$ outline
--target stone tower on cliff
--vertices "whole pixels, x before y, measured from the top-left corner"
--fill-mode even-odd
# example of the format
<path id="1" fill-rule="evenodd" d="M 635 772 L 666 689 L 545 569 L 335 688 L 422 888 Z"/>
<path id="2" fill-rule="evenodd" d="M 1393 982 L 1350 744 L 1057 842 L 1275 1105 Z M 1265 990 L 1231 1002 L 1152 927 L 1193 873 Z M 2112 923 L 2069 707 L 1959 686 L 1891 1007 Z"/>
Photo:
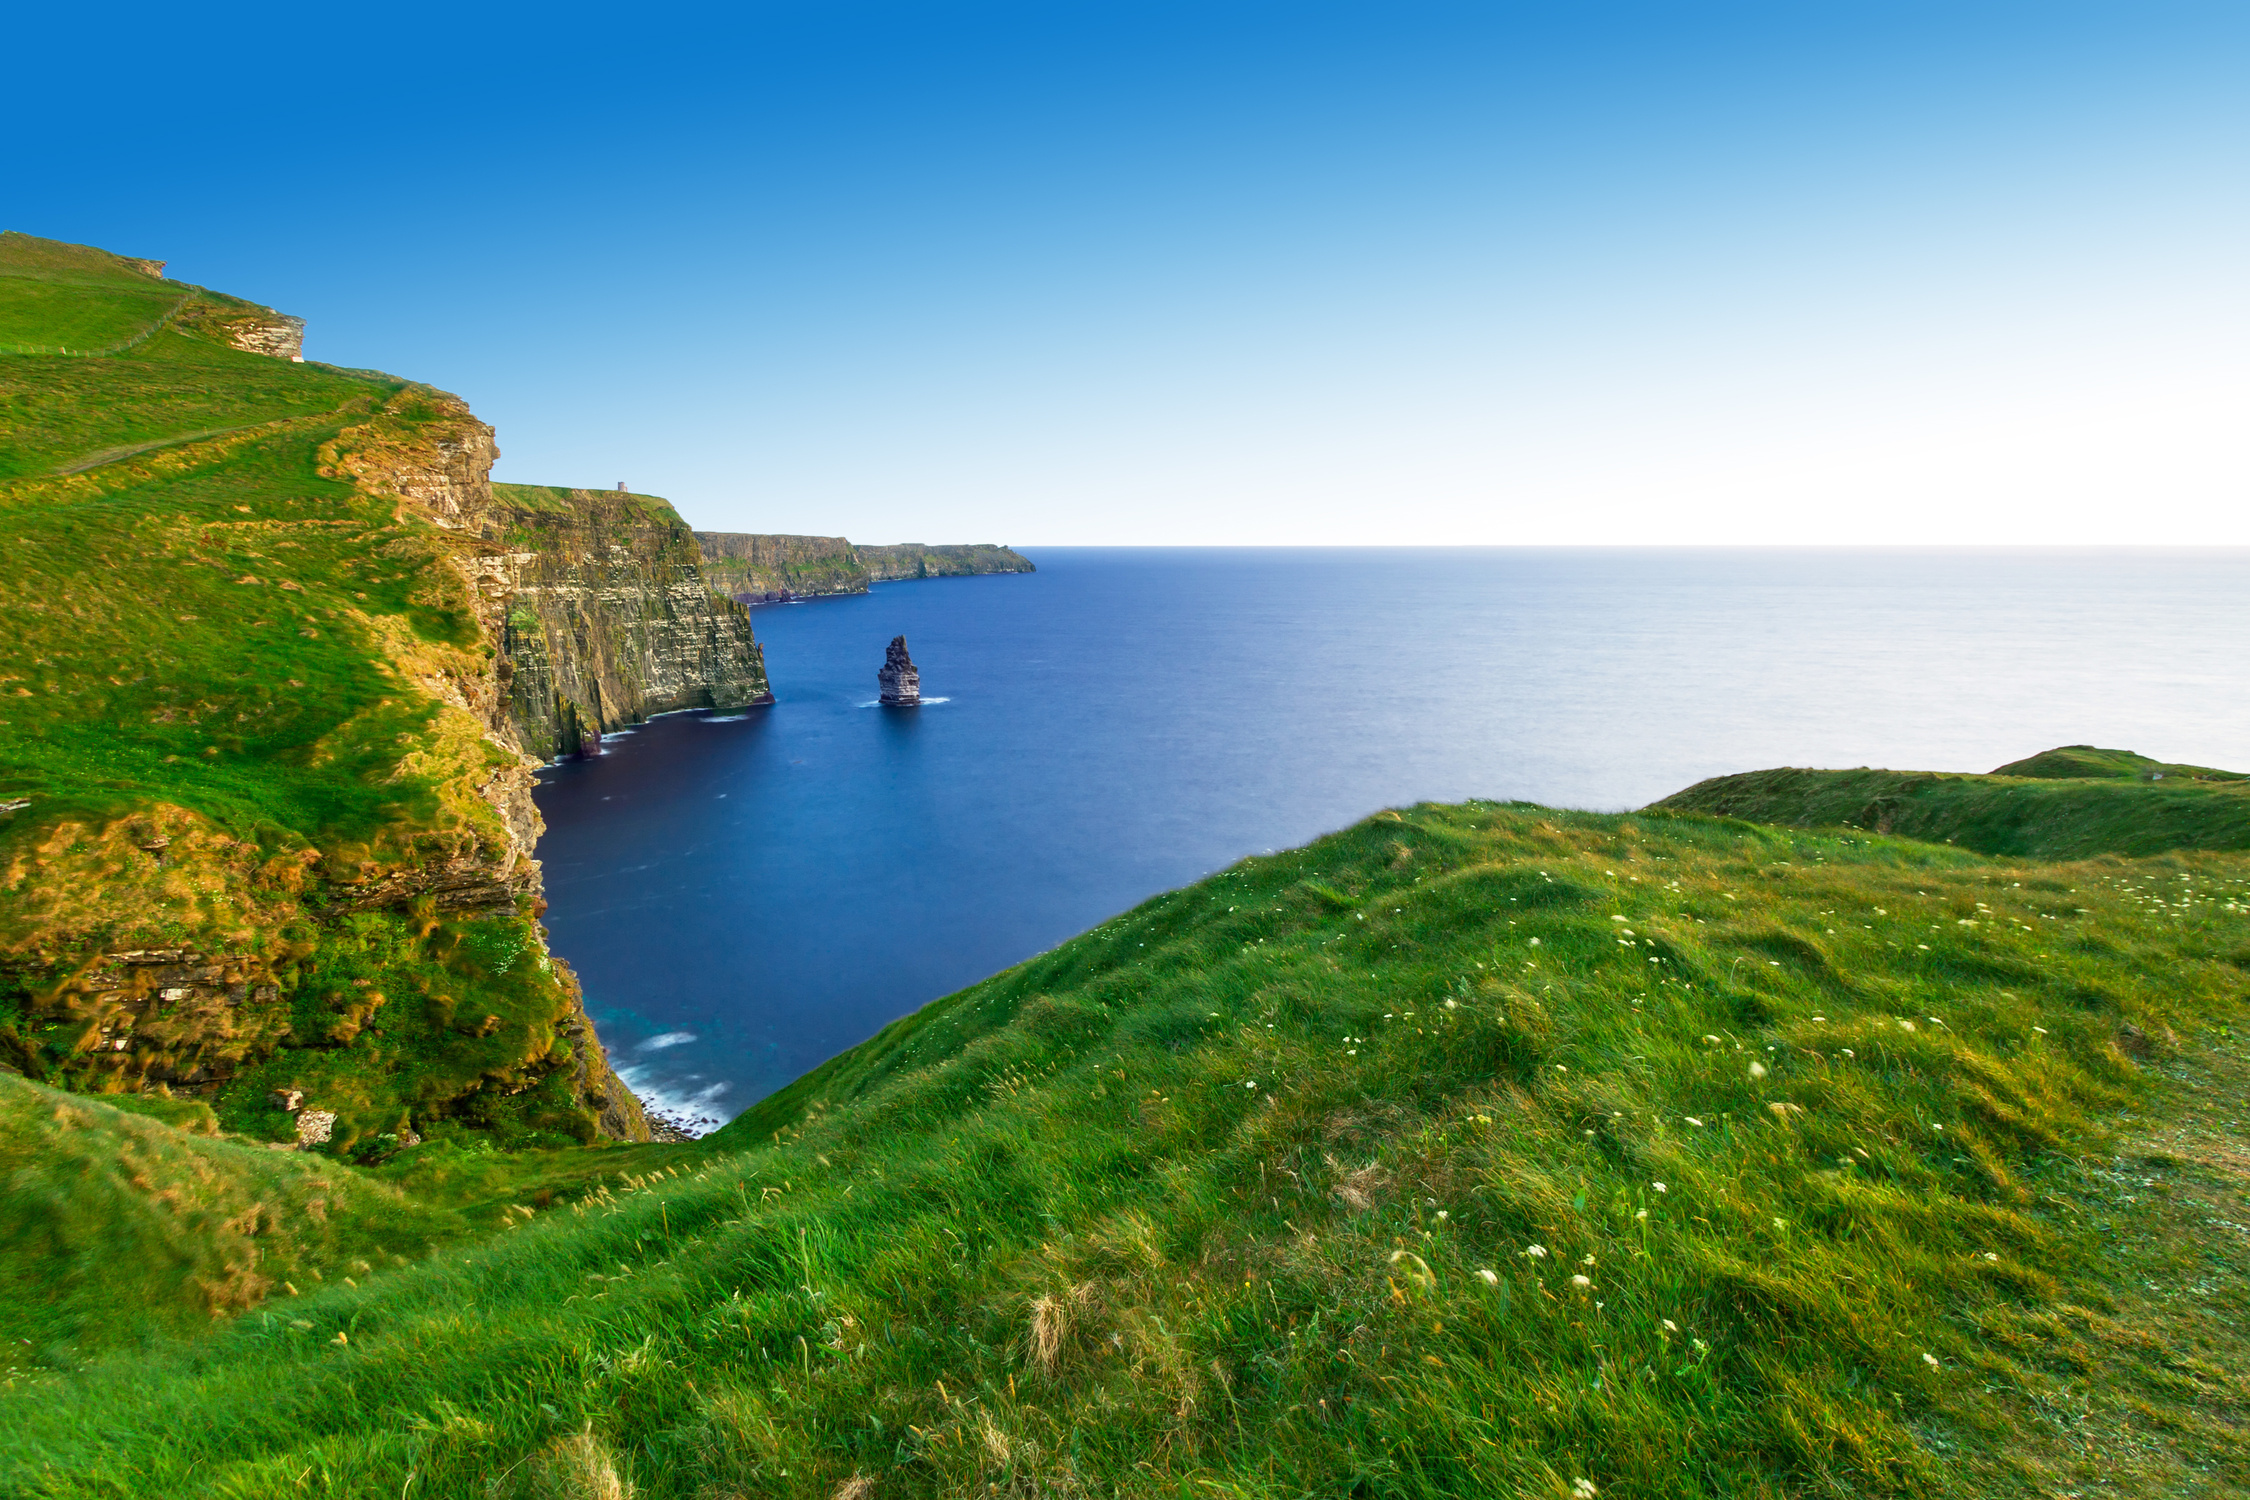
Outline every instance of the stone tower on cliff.
<path id="1" fill-rule="evenodd" d="M 887 648 L 885 664 L 878 673 L 881 704 L 885 706 L 918 706 L 920 699 L 918 671 L 910 657 L 905 636 L 895 636 Z"/>

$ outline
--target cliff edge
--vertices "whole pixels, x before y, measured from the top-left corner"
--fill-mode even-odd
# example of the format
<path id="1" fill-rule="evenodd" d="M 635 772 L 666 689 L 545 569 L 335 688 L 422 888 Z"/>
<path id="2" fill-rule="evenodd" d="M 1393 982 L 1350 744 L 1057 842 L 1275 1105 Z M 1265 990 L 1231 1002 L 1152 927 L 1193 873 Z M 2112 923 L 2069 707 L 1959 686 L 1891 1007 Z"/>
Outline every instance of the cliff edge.
<path id="1" fill-rule="evenodd" d="M 0 520 L 10 570 L 0 577 L 0 713 L 0 1064 L 52 1085 L 113 1095 L 192 1096 L 237 1133 L 366 1158 L 460 1129 L 525 1143 L 648 1138 L 647 1121 L 608 1065 L 569 971 L 546 950 L 535 843 L 541 829 L 505 651 L 515 590 L 494 585 L 486 537 L 510 534 L 489 485 L 494 435 L 457 397 L 393 377 L 300 361 L 293 319 L 161 277 L 162 265 L 11 233 L 0 244 Z"/>
<path id="2" fill-rule="evenodd" d="M 517 741 L 535 754 L 550 757 L 592 751 L 604 731 L 660 713 L 690 708 L 724 709 L 772 703 L 763 658 L 744 605 L 715 591 L 703 576 L 696 537 L 666 500 L 622 492 L 498 483 L 484 537 L 491 546 L 474 560 L 479 589 L 501 601 L 499 668 Z"/>
<path id="3" fill-rule="evenodd" d="M 1032 561 L 1009 548 L 987 544 L 932 546 L 916 543 L 887 546 L 855 545 L 845 538 L 699 531 L 693 534 L 702 551 L 704 575 L 713 587 L 748 605 L 868 592 L 871 583 L 920 578 L 1035 572 Z"/>

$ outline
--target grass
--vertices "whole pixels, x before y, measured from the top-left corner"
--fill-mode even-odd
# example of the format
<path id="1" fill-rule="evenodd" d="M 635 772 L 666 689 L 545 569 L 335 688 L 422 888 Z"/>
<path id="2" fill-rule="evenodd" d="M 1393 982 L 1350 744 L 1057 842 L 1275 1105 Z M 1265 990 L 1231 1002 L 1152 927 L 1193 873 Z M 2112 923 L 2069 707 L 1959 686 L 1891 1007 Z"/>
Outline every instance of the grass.
<path id="1" fill-rule="evenodd" d="M 2182 848 L 2250 850 L 2250 780 L 2235 773 L 2155 762 L 2129 752 L 2075 746 L 2049 751 L 1986 775 L 1870 770 L 1833 771 L 1784 768 L 1713 778 L 1665 799 L 1657 806 L 1798 827 L 1862 828 L 1948 842 L 1987 854 L 2070 860 L 2104 852 L 2141 855 Z"/>
<path id="2" fill-rule="evenodd" d="M 2181 1243 L 2125 1184 L 2176 1182 L 2161 1211 L 2225 1220 L 2242 1194 L 2222 1145 L 2188 1151 L 2175 1138 L 2215 1101 L 2193 1070 L 2234 1067 L 2250 937 L 2250 862 L 2225 852 L 2040 864 L 1849 830 L 1809 834 L 1664 811 L 1621 818 L 1476 804 L 1408 809 L 1171 894 L 898 1024 L 706 1141 L 601 1165 L 507 1230 L 241 1317 L 205 1337 L 66 1372 L 22 1373 L 0 1407 L 0 1486 L 29 1495 L 474 1494 L 875 1495 L 1569 1495 L 1580 1479 L 1608 1495 L 2169 1493 L 2241 1483 L 2243 1252 L 2235 1239 Z"/>
<path id="3" fill-rule="evenodd" d="M 488 868 L 507 841 L 474 786 L 508 768 L 471 717 L 416 684 L 483 682 L 485 643 L 446 539 L 367 474 L 432 468 L 468 416 L 451 398 L 385 377 L 261 359 L 209 338 L 227 298 L 163 322 L 168 284 L 99 251 L 0 235 L 0 344 L 125 346 L 103 357 L 0 353 L 0 610 L 0 1060 L 0 1155 L 0 1493 L 55 1497 L 436 1496 L 1551 1496 L 2229 1494 L 2250 1486 L 2242 1019 L 2250 904 L 2241 778 L 2076 746 L 1977 777 L 1788 770 L 1720 780 L 1629 817 L 1485 804 L 1405 809 L 1173 893 L 902 1021 L 693 1146 L 592 1148 L 578 1075 L 592 1057 L 569 976 L 546 961 L 529 897 L 462 911 L 389 883 L 405 872 Z M 198 948 L 208 996 L 98 974 L 133 946 Z M 267 1149 L 294 1124 L 268 1094 L 287 1087 L 338 1113 L 333 1157 Z M 559 493 L 512 486 L 503 499 L 535 520 Z M 151 1085 L 231 1069 L 197 1097 Z"/>
<path id="4" fill-rule="evenodd" d="M 571 1094 L 596 1045 L 577 1028 L 574 983 L 540 958 L 509 969 L 478 960 L 485 946 L 542 951 L 531 896 L 502 882 L 516 848 L 485 788 L 522 767 L 461 704 L 491 672 L 472 594 L 452 561 L 459 544 L 378 479 L 437 467 L 469 416 L 455 399 L 392 377 L 248 354 L 225 343 L 225 321 L 249 304 L 157 279 L 99 250 L 0 235 L 0 341 L 51 347 L 89 341 L 188 294 L 197 308 L 107 357 L 0 352 L 0 615 L 0 928 L 0 1059 L 40 1081 L 114 1093 L 191 1086 L 226 1129 L 262 1139 L 291 1133 L 265 1094 L 289 1083 L 340 1115 L 335 1150 L 381 1153 L 383 1136 L 471 1120 L 521 1144 L 583 1140 L 593 1118 Z M 231 975 L 232 997 L 94 984 L 106 952 L 192 949 Z M 348 987 L 378 963 L 389 998 L 376 1014 Z M 407 909 L 414 892 L 439 883 L 462 910 Z"/>
<path id="5" fill-rule="evenodd" d="M 602 1171 L 630 1167 L 633 1152 L 495 1152 L 487 1139 L 456 1130 L 372 1172 L 314 1154 L 270 1151 L 255 1140 L 221 1135 L 217 1118 L 199 1101 L 150 1095 L 87 1098 L 0 1073 L 0 1349 L 15 1351 L 0 1364 L 18 1377 L 31 1367 L 68 1367 L 106 1349 L 148 1350 L 252 1308 L 292 1301 L 428 1254 L 440 1246 L 512 1224 Z"/>

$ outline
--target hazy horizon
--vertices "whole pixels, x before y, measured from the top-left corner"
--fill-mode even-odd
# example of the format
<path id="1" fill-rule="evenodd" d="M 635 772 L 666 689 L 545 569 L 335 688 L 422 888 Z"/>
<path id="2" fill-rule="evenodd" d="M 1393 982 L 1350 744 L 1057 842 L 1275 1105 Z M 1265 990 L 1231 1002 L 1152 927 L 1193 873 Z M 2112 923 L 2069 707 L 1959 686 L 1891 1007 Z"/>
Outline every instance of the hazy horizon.
<path id="1" fill-rule="evenodd" d="M 2250 544 L 2250 286 L 2248 10 L 2215 4 L 1595 5 L 781 3 L 637 13 L 554 7 L 463 11 L 428 30 L 277 7 L 222 6 L 188 29 L 154 6 L 26 13 L 16 27 L 25 56 L 102 58 L 99 110 L 73 67 L 30 70 L 18 83 L 6 227 L 171 261 L 171 273 L 307 317 L 310 358 L 395 371 L 461 393 L 500 433 L 502 479 L 633 488 L 670 497 L 699 528 L 1020 545 Z"/>

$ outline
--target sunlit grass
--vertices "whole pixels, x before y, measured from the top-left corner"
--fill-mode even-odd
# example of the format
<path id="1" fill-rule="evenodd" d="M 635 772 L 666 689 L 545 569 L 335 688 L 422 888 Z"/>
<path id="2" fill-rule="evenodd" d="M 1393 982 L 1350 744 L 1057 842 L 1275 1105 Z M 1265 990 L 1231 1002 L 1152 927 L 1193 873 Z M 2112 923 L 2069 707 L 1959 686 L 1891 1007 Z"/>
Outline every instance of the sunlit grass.
<path id="1" fill-rule="evenodd" d="M 702 1145 L 648 1153 L 543 1210 L 526 1202 L 494 1239 L 241 1319 L 220 1336 L 149 1361 L 30 1380 L 1 1415 L 0 1480 L 47 1494 L 247 1494 L 300 1476 L 308 1494 L 495 1493 L 597 1493 L 605 1473 L 644 1496 L 878 1493 L 1572 1494 L 1749 1494 L 1932 1488 L 1947 1476 L 1933 1441 L 1992 1444 L 1970 1417 L 2033 1375 L 1991 1330 L 2060 1308 L 2102 1270 L 2091 1238 L 2055 1201 L 2058 1169 L 2100 1143 L 2102 1117 L 2143 1094 L 2145 1061 L 2236 1017 L 2245 951 L 2243 862 L 2224 856 L 2028 867 L 1891 839 L 1787 833 L 1669 815 L 1619 818 L 1478 805 L 1408 810 L 1171 894 L 902 1023 Z"/>

